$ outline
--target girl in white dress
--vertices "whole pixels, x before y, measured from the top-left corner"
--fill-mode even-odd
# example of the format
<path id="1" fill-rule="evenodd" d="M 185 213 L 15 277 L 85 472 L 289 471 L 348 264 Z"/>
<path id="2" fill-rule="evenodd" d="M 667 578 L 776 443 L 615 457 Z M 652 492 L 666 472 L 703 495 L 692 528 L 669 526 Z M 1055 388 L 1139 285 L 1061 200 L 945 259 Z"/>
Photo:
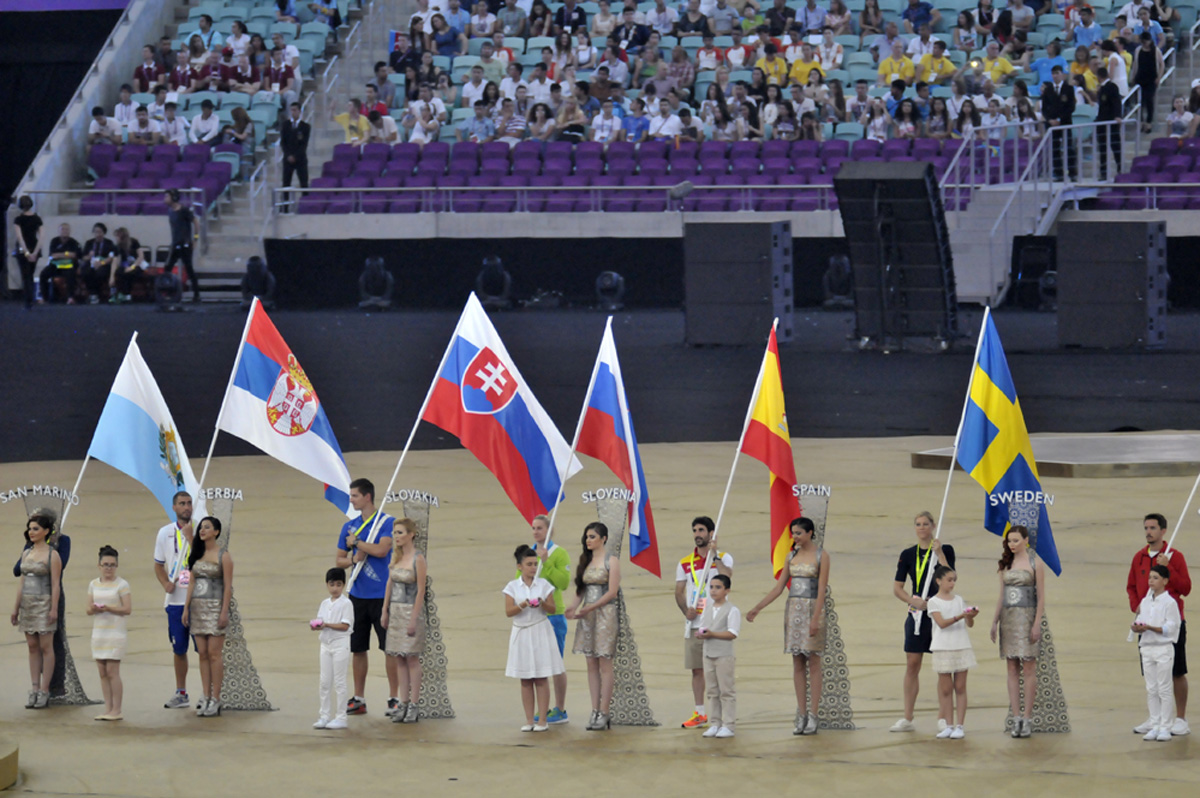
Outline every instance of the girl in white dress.
<path id="1" fill-rule="evenodd" d="M 120 674 L 120 664 L 127 647 L 126 617 L 132 612 L 130 585 L 117 575 L 118 553 L 115 548 L 105 545 L 99 549 L 99 565 L 100 577 L 91 581 L 88 590 L 86 613 L 93 617 L 92 654 L 97 663 L 105 705 L 105 712 L 95 718 L 101 721 L 118 721 L 122 719 L 123 684 Z"/>
<path id="2" fill-rule="evenodd" d="M 955 722 L 935 736 L 940 739 L 962 739 L 965 735 L 963 727 L 967 705 L 967 670 L 977 664 L 967 631 L 979 611 L 977 607 L 968 606 L 962 597 L 954 594 L 957 576 L 955 571 L 939 564 L 934 570 L 934 579 L 939 593 L 927 600 L 926 608 L 933 623 L 931 649 L 934 669 L 938 676 L 939 715 Z"/>
<path id="3" fill-rule="evenodd" d="M 548 616 L 554 613 L 554 587 L 546 580 L 536 576 L 539 562 L 536 552 L 526 544 L 515 549 L 514 555 L 521 575 L 504 587 L 506 614 L 513 622 L 505 676 L 521 680 L 522 700 L 527 722 L 520 729 L 524 732 L 544 732 L 548 730 L 549 692 L 548 677 L 564 672 L 563 659 L 558 649 L 554 631 Z M 535 692 L 537 703 L 537 717 L 543 721 L 539 724 L 535 722 Z"/>

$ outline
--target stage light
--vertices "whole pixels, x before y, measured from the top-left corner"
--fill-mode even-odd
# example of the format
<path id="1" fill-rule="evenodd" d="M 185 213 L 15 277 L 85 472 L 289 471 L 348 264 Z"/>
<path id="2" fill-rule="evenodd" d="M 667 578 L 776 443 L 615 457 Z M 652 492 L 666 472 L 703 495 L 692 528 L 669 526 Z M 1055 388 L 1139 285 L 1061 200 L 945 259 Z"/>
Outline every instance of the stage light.
<path id="1" fill-rule="evenodd" d="M 512 277 L 504 268 L 502 260 L 498 256 L 492 255 L 485 258 L 482 263 L 483 267 L 476 279 L 475 289 L 478 296 L 485 309 L 508 309 L 511 305 L 511 297 Z"/>
<path id="2" fill-rule="evenodd" d="M 621 275 L 613 271 L 604 271 L 596 278 L 595 289 L 599 308 L 606 312 L 614 312 L 623 309 L 622 301 L 625 291 L 625 280 Z"/>
<path id="3" fill-rule="evenodd" d="M 683 181 L 670 188 L 669 193 L 670 200 L 682 200 L 692 193 L 695 188 L 694 184 L 690 181 Z"/>
<path id="4" fill-rule="evenodd" d="M 374 256 L 366 258 L 363 270 L 358 281 L 360 296 L 359 308 L 368 310 L 373 309 L 381 310 L 390 308 L 395 286 L 394 276 L 385 268 L 385 263 L 382 257 Z"/>
<path id="5" fill-rule="evenodd" d="M 256 255 L 248 259 L 245 273 L 241 281 L 242 309 L 248 309 L 251 305 L 256 296 L 266 309 L 273 309 L 276 286 L 276 279 L 268 268 L 264 259 Z"/>

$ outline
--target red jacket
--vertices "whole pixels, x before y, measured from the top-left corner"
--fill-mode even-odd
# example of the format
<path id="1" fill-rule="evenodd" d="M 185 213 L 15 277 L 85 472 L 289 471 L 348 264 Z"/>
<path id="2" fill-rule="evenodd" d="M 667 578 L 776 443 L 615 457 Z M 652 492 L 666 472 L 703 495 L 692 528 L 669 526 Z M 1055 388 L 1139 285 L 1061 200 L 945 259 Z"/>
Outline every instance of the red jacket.
<path id="1" fill-rule="evenodd" d="M 1148 573 L 1155 560 L 1148 555 L 1148 547 L 1142 547 L 1133 558 L 1127 581 L 1127 591 L 1130 602 L 1131 611 L 1136 613 L 1141 601 L 1148 592 Z M 1189 594 L 1192 586 L 1185 558 L 1179 550 L 1171 548 L 1168 563 L 1169 578 L 1167 589 L 1169 593 L 1176 600 L 1182 619 L 1184 612 L 1184 604 L 1183 597 Z"/>

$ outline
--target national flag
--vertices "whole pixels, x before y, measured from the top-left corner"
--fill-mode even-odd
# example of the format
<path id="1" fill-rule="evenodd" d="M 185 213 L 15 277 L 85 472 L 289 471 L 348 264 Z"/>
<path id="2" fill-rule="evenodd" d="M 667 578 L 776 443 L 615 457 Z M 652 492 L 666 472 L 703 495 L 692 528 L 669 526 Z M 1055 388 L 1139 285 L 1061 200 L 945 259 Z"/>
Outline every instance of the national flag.
<path id="1" fill-rule="evenodd" d="M 562 482 L 582 468 L 565 441 L 524 380 L 475 294 L 471 293 L 446 352 L 441 371 L 436 377 L 422 418 L 452 434 L 496 476 L 507 495 L 527 522 L 553 508 L 561 496 Z"/>
<path id="2" fill-rule="evenodd" d="M 1035 549 L 1044 562 L 1057 574 L 1061 574 L 1061 565 L 1053 536 L 1039 476 L 1029 436 L 998 332 L 988 312 L 985 317 L 966 410 L 956 456 L 957 462 L 989 494 L 985 499 L 985 528 L 997 535 L 1003 535 L 1014 520 L 1028 527 L 1036 526 Z"/>
<path id="3" fill-rule="evenodd" d="M 142 483 L 158 500 L 170 519 L 174 520 L 173 497 L 178 491 L 188 491 L 193 497 L 197 510 L 202 512 L 202 504 L 197 494 L 197 484 L 185 449 L 163 397 L 137 345 L 136 333 L 130 343 L 98 422 L 87 455 L 104 462 Z"/>
<path id="4" fill-rule="evenodd" d="M 800 503 L 794 491 L 796 479 L 786 413 L 777 340 L 772 328 L 763 362 L 753 410 L 743 438 L 741 451 L 765 464 L 770 472 L 769 488 L 770 502 L 770 547 L 773 572 L 777 576 L 783 568 L 792 545 L 790 523 L 801 514 Z"/>
<path id="5" fill-rule="evenodd" d="M 629 508 L 629 549 L 631 562 L 661 577 L 658 548 L 646 482 L 631 418 L 609 317 L 593 373 L 591 392 L 584 402 L 587 408 L 576 446 L 577 451 L 603 461 L 633 495 Z"/>
<path id="6" fill-rule="evenodd" d="M 349 492 L 350 475 L 334 433 L 311 382 L 256 298 L 249 316 L 234 368 L 234 374 L 218 417 L 217 427 L 249 442 L 267 454 L 325 484 L 325 498 L 350 515 Z"/>

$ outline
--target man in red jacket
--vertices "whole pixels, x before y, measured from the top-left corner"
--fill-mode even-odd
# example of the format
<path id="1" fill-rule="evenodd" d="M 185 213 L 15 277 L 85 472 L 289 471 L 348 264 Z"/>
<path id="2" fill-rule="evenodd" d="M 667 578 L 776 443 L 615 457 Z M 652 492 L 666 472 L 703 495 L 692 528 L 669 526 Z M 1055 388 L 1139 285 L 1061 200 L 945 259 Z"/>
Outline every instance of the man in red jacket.
<path id="1" fill-rule="evenodd" d="M 1191 582 L 1185 558 L 1182 553 L 1173 547 L 1167 552 L 1164 540 L 1167 530 L 1167 522 L 1163 515 L 1155 513 L 1145 516 L 1143 525 L 1147 546 L 1139 550 L 1133 558 L 1127 581 L 1127 588 L 1131 609 L 1135 614 L 1148 589 L 1148 576 L 1151 566 L 1158 564 L 1166 566 L 1171 574 L 1167 589 L 1179 606 L 1181 620 L 1184 612 L 1184 597 L 1190 593 Z M 1182 736 L 1191 733 L 1186 718 L 1186 707 L 1188 694 L 1186 652 L 1186 620 L 1181 624 L 1179 639 L 1175 646 L 1175 656 L 1173 679 L 1177 716 L 1171 728 L 1172 735 Z M 1153 723 L 1148 721 L 1133 730 L 1144 734 Z"/>

